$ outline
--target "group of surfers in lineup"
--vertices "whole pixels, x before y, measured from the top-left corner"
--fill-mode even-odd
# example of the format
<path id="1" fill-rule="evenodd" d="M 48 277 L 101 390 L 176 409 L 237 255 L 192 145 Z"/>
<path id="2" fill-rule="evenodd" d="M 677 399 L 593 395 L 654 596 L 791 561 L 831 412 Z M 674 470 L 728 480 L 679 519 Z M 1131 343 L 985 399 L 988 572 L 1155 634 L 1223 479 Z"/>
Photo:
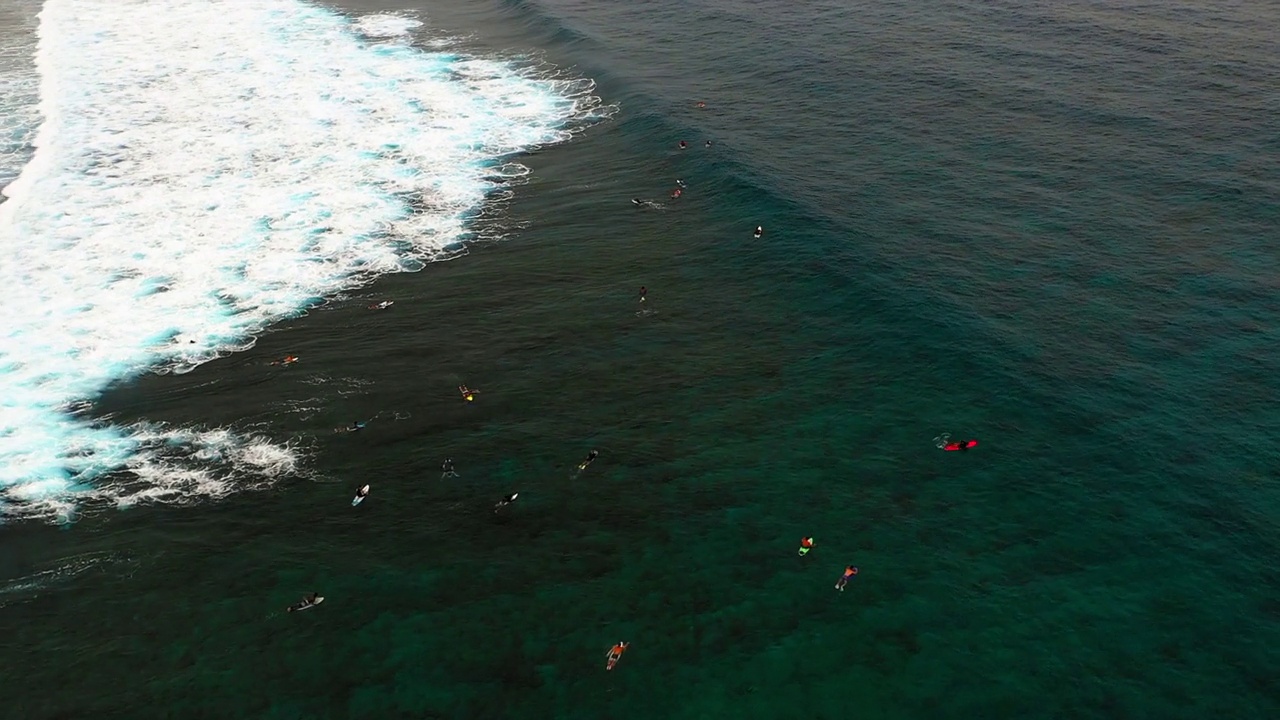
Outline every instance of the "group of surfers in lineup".
<path id="1" fill-rule="evenodd" d="M 670 199 L 675 200 L 681 197 L 688 184 L 682 179 L 678 178 L 675 181 L 676 187 L 669 194 Z M 655 202 L 638 198 L 632 198 L 631 202 L 636 207 L 656 209 L 662 207 Z M 764 232 L 763 226 L 757 226 L 753 233 L 753 238 L 760 239 Z M 677 145 L 680 150 L 688 149 L 689 143 L 684 140 L 680 140 Z M 712 148 L 714 144 L 712 140 L 705 140 L 704 148 Z M 697 102 L 696 107 L 703 110 L 706 106 L 705 102 Z"/>
<path id="2" fill-rule="evenodd" d="M 933 439 L 938 448 L 948 452 L 966 452 L 978 445 L 977 439 L 952 440 L 950 433 L 944 433 Z M 285 609 L 289 612 L 301 611 L 315 606 L 323 602 L 324 598 L 313 591 Z M 611 647 L 606 656 L 606 670 L 613 670 L 628 646 L 629 642 L 621 641 Z M 847 565 L 834 585 L 837 591 L 843 592 L 848 583 L 857 576 L 859 569 L 853 565 Z M 441 464 L 441 479 L 460 477 L 456 470 L 454 460 L 448 456 Z M 798 555 L 802 557 L 806 556 L 816 547 L 816 541 L 812 536 L 801 537 Z M 504 496 L 494 504 L 493 512 L 497 513 L 518 499 L 520 493 L 514 492 Z M 473 403 L 479 391 L 464 384 L 457 387 L 463 402 Z M 587 469 L 600 453 L 594 449 L 576 467 L 576 472 L 570 477 L 575 477 Z M 366 484 L 358 488 L 351 504 L 356 507 L 369 495 L 370 486 Z M 365 423 L 357 420 L 348 427 L 338 429 L 351 432 L 365 428 Z M 647 288 L 641 287 L 639 301 L 645 303 L 647 295 Z"/>
<path id="3" fill-rule="evenodd" d="M 976 439 L 959 440 L 953 441 L 949 433 L 944 433 L 933 440 L 937 447 L 948 452 L 965 452 L 979 445 Z M 605 670 L 613 670 L 630 643 L 620 640 L 610 648 L 606 655 Z M 320 604 L 325 598 L 313 592 L 287 608 L 288 612 L 304 610 Z M 833 587 L 838 591 L 843 592 L 848 583 L 858 575 L 858 568 L 853 565 L 847 565 Z M 446 458 L 441 465 L 441 479 L 459 477 L 452 458 Z M 465 403 L 474 403 L 479 391 L 462 383 L 457 389 Z M 816 544 L 814 537 L 801 537 L 798 555 L 802 557 L 807 556 Z M 518 499 L 519 493 L 513 492 L 498 500 L 492 512 L 497 513 Z M 572 478 L 584 471 L 600 454 L 594 448 L 578 466 Z M 359 505 L 369 494 L 370 486 L 366 484 L 358 488 L 351 506 Z M 682 179 L 676 179 L 676 187 L 670 194 L 671 199 L 679 199 L 687 185 Z M 337 428 L 338 432 L 354 432 L 363 429 L 366 423 L 356 420 L 349 427 Z M 638 207 L 658 208 L 658 204 L 634 197 L 631 202 Z M 290 355 L 271 363 L 273 365 L 289 365 L 297 362 L 298 357 Z M 382 310 L 391 306 L 394 301 L 383 301 L 369 306 L 369 310 Z M 647 299 L 647 288 L 642 286 L 639 291 L 639 302 L 643 306 Z M 758 239 L 762 237 L 764 232 L 763 226 L 756 226 L 753 236 Z M 688 148 L 688 142 L 681 140 L 677 145 L 682 150 Z M 705 147 L 713 147 L 712 141 L 706 140 Z M 697 108 L 705 108 L 705 103 L 699 102 Z"/>

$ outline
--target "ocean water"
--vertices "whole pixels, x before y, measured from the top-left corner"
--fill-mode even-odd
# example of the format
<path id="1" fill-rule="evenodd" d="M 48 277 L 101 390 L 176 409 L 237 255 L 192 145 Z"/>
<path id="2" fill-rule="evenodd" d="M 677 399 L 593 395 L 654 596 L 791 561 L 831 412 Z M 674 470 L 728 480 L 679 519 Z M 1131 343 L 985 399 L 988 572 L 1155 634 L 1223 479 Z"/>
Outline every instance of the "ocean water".
<path id="1" fill-rule="evenodd" d="M 1280 713 L 1280 587 L 1274 345 L 1280 208 L 1280 12 L 1265 4 L 1037 3 L 525 2 L 355 3 L 52 0 L 6 4 L 4 72 L 6 200 L 0 206 L 5 304 L 0 393 L 0 619 L 6 667 L 23 669 L 2 700 L 12 717 L 561 718 L 1271 718 Z M 968 454 L 939 451 L 941 434 L 981 440 Z M 632 643 L 615 671 L 604 671 L 604 652 L 619 639 Z M 300 615 L 283 608 L 313 590 L 327 601 Z M 861 570 L 843 593 L 831 587 L 847 563 Z M 371 497 L 353 509 L 353 488 L 367 481 Z M 517 490 L 520 500 L 496 514 L 492 503 Z M 601 456 L 581 474 L 574 467 L 594 447 Z M 461 477 L 440 478 L 448 456 Z"/>

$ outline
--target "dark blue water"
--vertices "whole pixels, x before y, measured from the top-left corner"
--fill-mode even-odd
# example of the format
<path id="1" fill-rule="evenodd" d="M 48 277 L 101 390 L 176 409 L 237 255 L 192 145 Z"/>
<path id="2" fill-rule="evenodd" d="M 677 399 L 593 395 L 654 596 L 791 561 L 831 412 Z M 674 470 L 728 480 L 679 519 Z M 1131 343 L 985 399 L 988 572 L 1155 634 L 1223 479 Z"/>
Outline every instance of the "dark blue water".
<path id="1" fill-rule="evenodd" d="M 281 437 L 316 431 L 288 418 L 260 418 L 264 404 L 292 389 L 245 379 L 245 363 L 297 350 L 325 369 L 371 382 L 368 395 L 334 402 L 322 428 L 394 407 L 413 419 L 319 442 L 312 464 L 330 478 L 375 478 L 375 495 L 353 516 L 346 486 L 303 482 L 194 509 L 138 509 L 67 529 L 6 528 L 13 565 L 33 570 L 54 559 L 106 552 L 118 560 L 2 609 L 6 666 L 24 668 L 14 717 L 837 718 L 1268 718 L 1280 716 L 1280 606 L 1277 363 L 1280 191 L 1280 8 L 1248 4 L 908 2 L 548 2 L 447 3 L 427 9 L 434 28 L 473 35 L 475 51 L 534 51 L 599 81 L 601 96 L 623 108 L 613 122 L 525 160 L 536 173 L 506 211 L 528 229 L 459 260 L 379 284 L 403 311 L 370 320 L 356 308 L 314 314 L 267 338 L 247 357 L 120 389 L 105 409 L 181 422 L 267 419 Z M 971 453 L 941 453 L 932 440 L 942 432 L 981 440 Z M 313 588 L 329 598 L 301 617 L 278 610 Z M 618 639 L 633 643 L 616 670 L 605 673 L 602 654 Z M 484 389 L 478 404 L 460 406 L 453 387 L 463 381 Z M 464 478 L 440 484 L 438 462 L 453 455 Z M 573 481 L 572 466 L 594 446 L 602 457 Z M 848 563 L 861 571 L 843 594 L 831 586 Z M 494 499 L 519 489 L 521 501 L 494 517 Z M 631 196 L 664 201 L 663 211 L 633 211 Z M 802 562 L 794 552 L 802 534 L 819 544 Z M 635 316 L 641 284 L 656 314 Z M 681 199 L 666 200 L 677 176 L 689 184 Z"/>

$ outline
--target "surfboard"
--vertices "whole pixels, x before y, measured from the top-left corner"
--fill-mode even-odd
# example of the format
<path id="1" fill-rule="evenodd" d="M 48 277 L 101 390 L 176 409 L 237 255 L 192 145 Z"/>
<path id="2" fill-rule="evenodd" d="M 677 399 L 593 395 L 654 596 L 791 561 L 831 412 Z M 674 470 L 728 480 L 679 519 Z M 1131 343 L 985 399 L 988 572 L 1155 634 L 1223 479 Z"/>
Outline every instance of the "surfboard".
<path id="1" fill-rule="evenodd" d="M 314 601 L 307 603 L 299 603 L 288 607 L 288 612 L 297 612 L 312 608 L 324 601 L 324 596 L 317 596 Z"/>
<path id="2" fill-rule="evenodd" d="M 367 496 L 370 486 L 366 485 L 361 488 L 366 494 L 365 495 L 357 494 L 353 499 L 351 505 L 354 507 L 360 504 Z"/>

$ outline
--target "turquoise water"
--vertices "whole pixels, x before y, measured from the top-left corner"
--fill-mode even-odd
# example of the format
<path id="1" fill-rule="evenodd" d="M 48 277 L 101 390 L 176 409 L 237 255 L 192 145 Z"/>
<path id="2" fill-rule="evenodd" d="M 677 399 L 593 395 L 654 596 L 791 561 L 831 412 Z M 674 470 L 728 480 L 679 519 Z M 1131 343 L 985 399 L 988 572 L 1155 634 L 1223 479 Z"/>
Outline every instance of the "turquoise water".
<path id="1" fill-rule="evenodd" d="M 522 159 L 535 173 L 503 213 L 526 227 L 455 261 L 380 280 L 370 291 L 397 304 L 371 315 L 364 299 L 335 304 L 266 335 L 255 348 L 184 375 L 147 378 L 112 391 L 98 411 L 182 423 L 253 425 L 309 449 L 308 473 L 276 487 L 187 508 L 146 507 L 87 517 L 69 528 L 9 524 L 0 547 L 5 667 L 24 669 L 4 701 L 14 717 L 561 718 L 1270 718 L 1280 715 L 1280 586 L 1274 354 L 1280 174 L 1275 76 L 1280 75 L 1280 18 L 1272 8 L 1096 3 L 583 3 L 555 1 L 431 6 L 428 25 L 470 38 L 473 50 L 532 51 L 594 79 L 620 115 L 571 142 Z M 982 440 L 972 453 L 940 453 L 932 439 L 943 432 Z M 604 672 L 604 652 L 619 639 L 632 644 L 615 671 Z M 313 589 L 326 603 L 300 615 L 282 609 Z M 305 360 L 282 374 L 263 363 L 290 352 Z M 372 496 L 354 512 L 349 499 L 359 481 L 372 483 Z M 831 587 L 848 563 L 861 571 L 843 594 Z M 331 433 L 355 417 L 374 419 L 360 434 Z M 277 409 L 320 394 L 313 415 Z M 440 481 L 439 461 L 452 456 L 462 478 Z M 594 447 L 602 456 L 574 480 L 572 467 Z M 635 196 L 665 201 L 662 212 L 631 208 Z M 459 382 L 482 390 L 474 405 L 458 400 Z M 520 501 L 495 516 L 492 503 L 516 490 Z M 679 176 L 690 186 L 678 201 L 663 200 Z M 803 534 L 818 538 L 807 558 L 794 554 Z M 655 314 L 636 316 L 641 284 Z"/>

